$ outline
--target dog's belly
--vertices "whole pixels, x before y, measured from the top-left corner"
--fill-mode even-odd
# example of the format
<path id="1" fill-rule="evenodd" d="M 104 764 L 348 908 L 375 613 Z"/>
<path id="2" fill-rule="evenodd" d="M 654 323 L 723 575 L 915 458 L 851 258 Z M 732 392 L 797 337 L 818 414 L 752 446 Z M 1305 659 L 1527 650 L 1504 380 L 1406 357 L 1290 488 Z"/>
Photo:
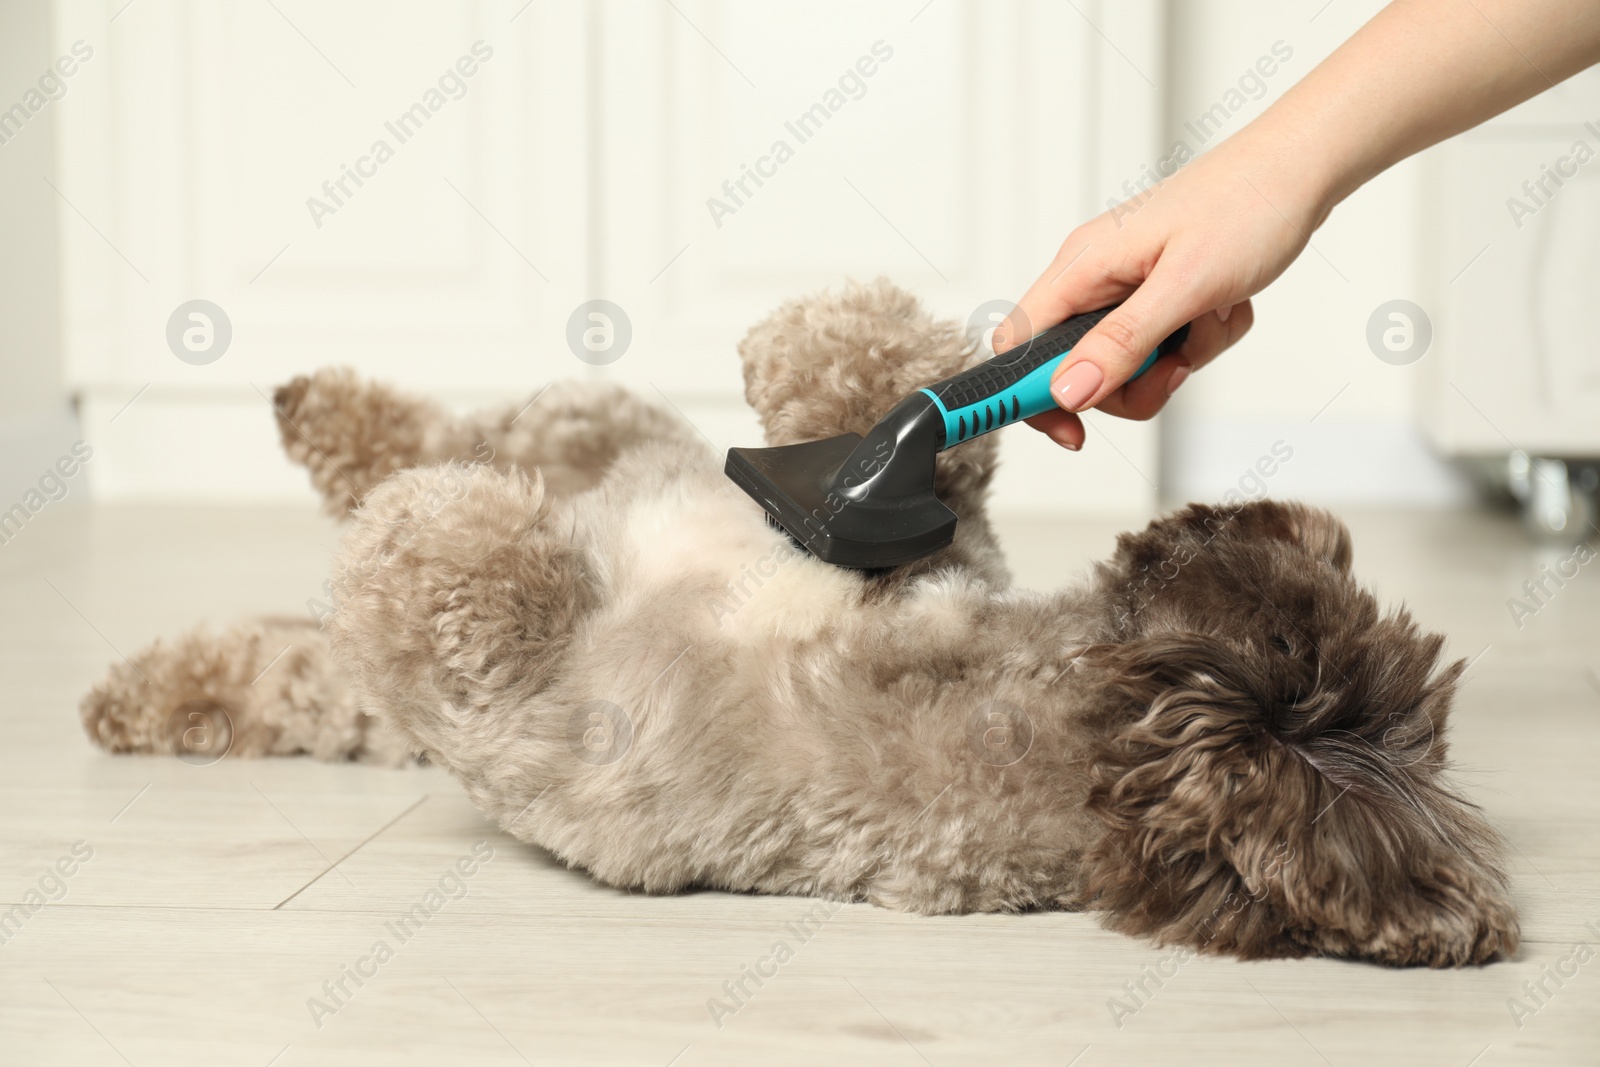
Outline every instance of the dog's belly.
<path id="1" fill-rule="evenodd" d="M 781 532 L 767 525 L 761 509 L 729 483 L 694 477 L 664 487 L 659 491 L 634 499 L 625 518 L 623 544 L 631 593 L 649 599 L 667 599 L 680 603 L 684 629 L 709 625 L 722 640 L 763 644 L 774 639 L 802 641 L 816 636 L 861 603 L 862 582 L 856 573 L 816 561 Z"/>

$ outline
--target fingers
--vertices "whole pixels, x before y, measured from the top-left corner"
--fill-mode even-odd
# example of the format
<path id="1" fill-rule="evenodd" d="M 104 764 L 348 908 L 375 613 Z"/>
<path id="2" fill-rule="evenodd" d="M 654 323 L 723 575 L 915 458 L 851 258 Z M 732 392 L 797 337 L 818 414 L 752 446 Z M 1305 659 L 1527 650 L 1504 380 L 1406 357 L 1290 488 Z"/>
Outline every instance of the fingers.
<path id="1" fill-rule="evenodd" d="M 1082 421 L 1078 415 L 1056 408 L 1025 420 L 1029 425 L 1042 432 L 1058 445 L 1073 451 L 1079 451 L 1083 445 L 1086 435 Z"/>
<path id="2" fill-rule="evenodd" d="M 1072 315 L 1106 306 L 1124 297 L 1134 287 L 1104 271 L 1092 272 L 1082 269 L 1092 261 L 1091 251 L 1096 245 L 1095 223 L 1091 223 L 1070 235 L 1053 261 L 1026 292 L 1010 315 L 995 331 L 993 343 L 997 354 L 1012 348 L 1063 321 Z M 1064 283 L 1067 273 L 1079 267 L 1070 285 Z"/>
<path id="3" fill-rule="evenodd" d="M 1194 365 L 1180 355 L 1172 354 L 1160 358 L 1144 375 L 1109 394 L 1099 405 L 1099 409 L 1119 417 L 1138 420 L 1149 419 L 1159 412 L 1166 402 L 1192 373 Z"/>
<path id="4" fill-rule="evenodd" d="M 997 355 L 1033 337 L 1066 318 L 1070 312 L 1062 309 L 1062 304 L 1058 296 L 1045 282 L 1051 272 L 1047 270 L 1029 289 L 1011 312 L 993 333 L 993 347 Z"/>
<path id="5" fill-rule="evenodd" d="M 1239 340 L 1253 324 L 1253 310 L 1248 300 L 1217 310 L 1211 310 L 1224 295 L 1206 270 L 1197 270 L 1194 257 L 1174 253 L 1161 234 L 1153 241 L 1130 242 L 1126 232 L 1107 229 L 1096 220 L 1071 233 L 1054 260 L 993 335 L 994 351 L 1002 353 L 1073 315 L 1123 302 L 1090 331 L 1055 371 L 1051 389 L 1062 413 L 1073 413 L 1094 407 L 1120 417 L 1143 420 L 1153 417 L 1189 376 Z M 1081 448 L 1085 436 L 1082 422 L 1047 413 L 1027 421 L 1065 447 Z M 1178 349 L 1161 357 L 1142 377 L 1129 379 L 1159 344 L 1187 322 L 1191 332 Z"/>
<path id="6" fill-rule="evenodd" d="M 1190 334 L 1176 354 L 1188 359 L 1196 368 L 1202 367 L 1239 341 L 1251 328 L 1254 320 L 1253 305 L 1248 299 L 1237 304 L 1202 316 L 1191 324 Z"/>
<path id="7" fill-rule="evenodd" d="M 1225 320 L 1221 310 L 1202 315 L 1191 323 L 1188 338 L 1175 352 L 1162 357 L 1148 372 L 1111 393 L 1097 405 L 1099 409 L 1118 417 L 1139 420 L 1149 419 L 1159 412 L 1192 372 L 1206 365 L 1244 336 L 1253 325 L 1253 308 L 1248 300 L 1230 308 Z"/>
<path id="8" fill-rule="evenodd" d="M 1124 384 L 1166 337 L 1207 310 L 1179 269 L 1167 266 L 1163 259 L 1127 300 L 1113 310 L 1080 341 L 1054 374 L 1051 391 L 1061 408 L 1077 412 L 1100 403 Z"/>

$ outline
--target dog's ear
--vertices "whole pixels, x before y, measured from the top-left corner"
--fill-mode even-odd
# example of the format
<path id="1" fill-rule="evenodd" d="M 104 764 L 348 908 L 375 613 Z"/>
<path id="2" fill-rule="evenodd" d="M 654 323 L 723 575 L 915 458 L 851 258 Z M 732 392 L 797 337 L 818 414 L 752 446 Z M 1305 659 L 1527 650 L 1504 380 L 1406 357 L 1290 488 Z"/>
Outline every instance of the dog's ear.
<path id="1" fill-rule="evenodd" d="M 1475 811 L 1437 783 L 1444 756 L 1440 733 L 1458 666 L 1433 675 L 1439 639 L 1426 639 L 1403 677 L 1386 679 L 1392 706 L 1315 691 L 1286 707 L 1278 702 L 1271 664 L 1203 634 L 1145 638 L 1098 654 L 1109 672 L 1108 701 L 1122 700 L 1126 715 L 1097 753 L 1089 804 L 1106 829 L 1084 861 L 1091 906 L 1106 909 L 1111 927 L 1163 941 L 1251 958 L 1317 953 L 1358 956 L 1393 964 L 1461 965 L 1511 952 L 1517 944 L 1517 923 L 1494 860 L 1496 837 Z"/>
<path id="2" fill-rule="evenodd" d="M 918 390 L 988 358 L 980 343 L 967 336 L 962 323 L 933 317 L 911 294 L 881 279 L 789 302 L 750 329 L 739 345 L 747 400 L 759 416 L 769 445 L 781 446 L 847 433 L 865 433 L 899 402 Z M 966 566 L 1003 585 L 1010 579 L 985 516 L 985 502 L 997 463 L 998 437 L 991 434 L 938 454 L 934 463 L 934 493 L 961 518 L 953 548 L 895 572 L 898 580 L 918 572 L 918 567 Z"/>
<path id="3" fill-rule="evenodd" d="M 770 445 L 785 445 L 849 432 L 864 433 L 905 397 L 984 358 L 958 322 L 934 318 L 911 294 L 881 279 L 869 284 L 852 284 L 837 292 L 822 292 L 786 303 L 749 330 L 739 345 L 747 400 L 761 419 Z M 973 445 L 940 456 L 961 456 Z"/>
<path id="4" fill-rule="evenodd" d="M 1282 502 L 1265 499 L 1244 504 L 1232 511 L 1235 534 L 1244 537 L 1271 537 L 1299 546 L 1316 558 L 1326 561 L 1342 572 L 1349 573 L 1352 563 L 1352 541 L 1347 527 L 1329 511 L 1295 502 Z M 1221 509 L 1225 516 L 1230 509 Z"/>
<path id="5" fill-rule="evenodd" d="M 1287 503 L 1266 499 L 1235 505 L 1192 504 L 1150 524 L 1144 531 L 1119 536 L 1118 556 L 1138 570 L 1142 566 L 1158 566 L 1164 560 L 1220 538 L 1245 539 L 1271 538 L 1293 544 L 1348 574 L 1352 564 L 1352 541 L 1347 527 L 1330 512 L 1298 503 Z"/>
<path id="6" fill-rule="evenodd" d="M 1214 638 L 1177 634 L 1137 640 L 1093 655 L 1108 681 L 1104 702 L 1124 709 L 1122 726 L 1113 729 L 1096 754 L 1088 807 L 1104 822 L 1104 833 L 1084 858 L 1089 905 L 1105 910 L 1109 927 L 1159 941 L 1250 958 L 1303 955 L 1312 950 L 1287 933 L 1288 917 L 1268 896 L 1254 897 L 1267 862 L 1293 859 L 1294 842 L 1264 847 L 1275 835 L 1263 821 L 1316 813 L 1303 811 L 1314 798 L 1315 783 L 1284 749 L 1266 743 L 1247 679 L 1238 676 L 1244 666 Z M 1203 663 L 1223 667 L 1221 673 L 1199 669 Z M 1256 879 L 1240 874 L 1239 860 Z"/>

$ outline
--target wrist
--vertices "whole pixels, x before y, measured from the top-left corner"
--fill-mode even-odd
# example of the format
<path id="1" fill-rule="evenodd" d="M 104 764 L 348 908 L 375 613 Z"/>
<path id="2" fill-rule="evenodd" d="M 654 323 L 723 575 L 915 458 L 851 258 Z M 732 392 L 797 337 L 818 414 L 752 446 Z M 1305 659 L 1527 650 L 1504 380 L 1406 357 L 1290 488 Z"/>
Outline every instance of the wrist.
<path id="1" fill-rule="evenodd" d="M 1259 194 L 1308 237 L 1325 222 L 1334 208 L 1369 178 L 1361 152 L 1344 150 L 1333 138 L 1313 135 L 1314 131 L 1328 127 L 1296 113 L 1292 100 L 1280 101 L 1216 150 L 1230 149 L 1227 165 L 1237 167 Z"/>

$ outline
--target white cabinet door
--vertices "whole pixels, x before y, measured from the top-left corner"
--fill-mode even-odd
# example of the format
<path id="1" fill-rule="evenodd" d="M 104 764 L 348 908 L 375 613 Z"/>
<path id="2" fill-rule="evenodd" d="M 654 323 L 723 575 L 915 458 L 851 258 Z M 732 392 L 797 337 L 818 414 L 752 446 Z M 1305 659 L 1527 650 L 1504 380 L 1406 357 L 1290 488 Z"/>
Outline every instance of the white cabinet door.
<path id="1" fill-rule="evenodd" d="M 61 101 L 60 189 L 69 378 L 80 394 L 101 498 L 310 498 L 302 476 L 280 460 L 266 396 L 286 377 L 334 362 L 466 405 L 528 393 L 553 376 L 608 376 L 670 399 L 720 447 L 754 440 L 733 348 L 746 328 L 785 299 L 853 278 L 890 277 L 945 314 L 964 319 L 981 302 L 1018 295 L 1068 232 L 1155 156 L 1161 31 L 1157 3 L 928 3 L 570 2 L 359 3 L 58 0 L 58 40 L 95 49 Z M 1008 434 L 999 506 L 1019 510 L 1135 509 L 1153 500 L 1156 451 L 1151 427 L 1097 419 L 1085 454 L 1069 457 L 1022 429 Z M 630 350 L 604 369 L 575 358 L 567 343 L 568 318 L 589 299 L 613 300 L 632 320 Z M 168 344 L 169 319 L 193 299 L 220 306 L 232 326 L 228 350 L 212 361 L 178 358 Z"/>
<path id="2" fill-rule="evenodd" d="M 1434 169 L 1441 188 L 1436 352 L 1425 357 L 1428 383 L 1421 398 L 1425 420 L 1434 441 L 1448 453 L 1462 455 L 1506 454 L 1514 449 L 1554 456 L 1600 456 L 1600 350 L 1595 315 L 1600 278 L 1600 70 L 1591 70 L 1446 147 Z"/>
<path id="3" fill-rule="evenodd" d="M 90 474 L 101 498 L 309 498 L 304 475 L 282 462 L 266 397 L 277 382 L 326 364 L 346 364 L 419 390 L 466 399 L 529 391 L 575 364 L 549 323 L 561 322 L 586 289 L 583 12 L 576 4 L 535 4 L 512 20 L 516 8 L 490 3 L 156 3 L 63 2 L 57 7 L 58 40 L 83 40 L 96 50 L 61 102 L 60 188 L 69 379 L 81 394 L 85 436 L 97 447 Z M 220 306 L 232 326 L 230 347 L 212 362 L 185 362 L 168 349 L 168 320 L 179 306 L 199 298 Z"/>
<path id="4" fill-rule="evenodd" d="M 596 92 L 600 294 L 624 306 L 633 322 L 635 350 L 607 370 L 621 382 L 665 392 L 718 447 L 756 441 L 754 418 L 744 411 L 735 345 L 748 325 L 787 298 L 884 275 L 945 315 L 964 320 L 982 303 L 1019 296 L 1073 226 L 1097 212 L 1155 154 L 1161 29 L 1155 4 L 982 3 L 948 0 L 866 4 L 844 0 L 796 5 L 715 0 L 676 0 L 662 5 L 610 4 L 602 9 Z M 1027 429 L 1007 433 L 995 507 L 1015 511 L 1138 510 L 1154 502 L 1156 439 L 1150 426 L 1096 419 L 1087 451 L 1070 457 Z"/>

